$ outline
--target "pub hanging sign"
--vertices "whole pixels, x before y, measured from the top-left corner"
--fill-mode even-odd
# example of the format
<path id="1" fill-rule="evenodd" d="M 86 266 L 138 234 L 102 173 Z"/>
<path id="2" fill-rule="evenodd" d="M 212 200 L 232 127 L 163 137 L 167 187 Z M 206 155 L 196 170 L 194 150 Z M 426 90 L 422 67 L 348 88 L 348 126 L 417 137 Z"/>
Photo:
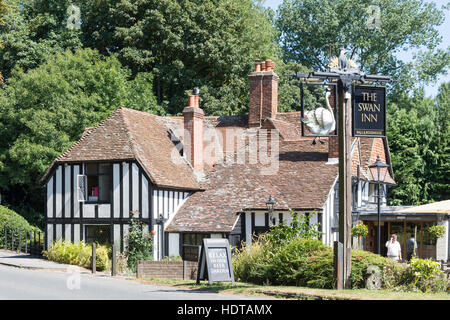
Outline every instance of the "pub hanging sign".
<path id="1" fill-rule="evenodd" d="M 353 92 L 353 137 L 386 137 L 386 92 L 385 87 L 366 86 L 356 85 L 355 84 Z"/>

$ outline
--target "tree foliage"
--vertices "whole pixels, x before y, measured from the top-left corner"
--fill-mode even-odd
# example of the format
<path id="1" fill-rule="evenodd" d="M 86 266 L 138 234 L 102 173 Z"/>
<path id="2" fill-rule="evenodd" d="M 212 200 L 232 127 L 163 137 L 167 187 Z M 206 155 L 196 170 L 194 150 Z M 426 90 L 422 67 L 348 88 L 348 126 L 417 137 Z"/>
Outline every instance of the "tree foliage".
<path id="1" fill-rule="evenodd" d="M 362 1 L 348 0 L 284 0 L 279 8 L 276 23 L 280 36 L 285 61 L 294 61 L 314 70 L 326 70 L 331 55 L 336 57 L 339 47 L 346 47 L 352 59 L 356 61 L 363 71 L 369 74 L 383 74 L 392 76 L 396 81 L 391 92 L 395 93 L 413 88 L 418 84 L 436 80 L 437 76 L 446 72 L 450 63 L 450 49 L 438 49 L 441 39 L 436 27 L 443 23 L 444 11 L 437 8 L 435 4 L 418 0 L 366 0 Z M 396 54 L 402 50 L 418 50 L 413 60 L 407 63 L 398 58 Z M 373 12 L 374 7 L 379 8 L 379 15 Z"/>
<path id="2" fill-rule="evenodd" d="M 65 12 L 70 2 L 69 0 L 63 1 L 62 0 L 52 1 L 50 5 L 44 6 L 43 1 L 23 0 L 6 0 L 9 10 L 4 16 L 4 24 L 0 26 L 0 43 L 2 43 L 2 47 L 0 51 L 0 69 L 6 81 L 10 77 L 14 68 L 19 67 L 25 71 L 36 67 L 43 63 L 52 54 L 64 52 L 67 49 L 75 50 L 82 47 L 79 30 L 67 29 L 63 12 Z"/>
<path id="3" fill-rule="evenodd" d="M 199 86 L 202 94 L 202 104 L 206 114 L 233 114 L 242 112 L 247 108 L 248 94 L 248 82 L 246 77 L 251 70 L 254 58 L 277 58 L 276 34 L 263 7 L 251 0 L 214 0 L 210 1 L 188 0 L 124 1 L 109 4 L 112 23 L 115 26 L 111 43 L 106 45 L 108 51 L 118 52 L 122 62 L 130 67 L 134 72 L 149 71 L 155 74 L 155 93 L 159 102 L 165 104 L 169 113 L 174 114 L 181 112 L 186 103 L 185 91 Z M 86 28 L 96 33 L 97 24 L 90 24 L 88 18 Z M 102 38 L 102 29 L 97 35 Z"/>
<path id="4" fill-rule="evenodd" d="M 2 138 L 0 142 L 0 188 L 5 191 L 9 190 L 22 196 L 35 193 L 42 196 L 38 182 L 52 161 L 79 139 L 85 128 L 96 125 L 107 117 L 119 106 L 123 106 L 149 112 L 162 114 L 164 111 L 157 104 L 152 91 L 152 76 L 147 73 L 139 73 L 132 81 L 130 71 L 122 66 L 116 57 L 102 57 L 93 49 L 80 49 L 73 53 L 69 51 L 54 55 L 38 67 L 27 71 L 16 69 L 0 93 L 0 130 Z M 16 199 L 23 203 L 23 199 Z"/>
<path id="5" fill-rule="evenodd" d="M 448 188 L 450 181 L 449 177 L 450 171 L 449 161 L 450 157 L 449 137 L 450 119 L 448 115 L 450 106 L 449 83 L 445 83 L 440 86 L 439 95 L 435 98 L 429 98 L 425 97 L 423 89 L 417 91 L 413 97 L 406 95 L 399 97 L 399 105 L 391 103 L 388 109 L 388 135 L 393 167 L 396 181 L 398 185 L 390 191 L 391 204 L 398 205 L 418 205 L 424 203 L 449 199 L 450 195 Z"/>
<path id="6" fill-rule="evenodd" d="M 284 61 L 298 63 L 313 70 L 326 70 L 331 57 L 337 55 L 339 47 L 346 47 L 350 57 L 359 65 L 362 71 L 368 74 L 382 74 L 391 76 L 395 81 L 389 85 L 388 122 L 388 135 L 395 176 L 398 186 L 391 190 L 391 204 L 414 204 L 449 199 L 449 133 L 449 91 L 448 84 L 443 85 L 437 98 L 425 98 L 422 85 L 436 82 L 439 76 L 447 73 L 450 63 L 450 50 L 438 48 L 442 40 L 436 27 L 443 23 L 446 8 L 440 9 L 433 3 L 416 0 L 366 0 L 362 1 L 348 0 L 284 0 L 278 9 L 275 21 L 280 37 Z M 409 62 L 402 61 L 397 54 L 402 50 L 413 52 L 413 59 Z M 379 16 L 376 11 L 372 8 L 379 8 Z M 287 98 L 280 95 L 280 101 Z M 292 89 L 288 94 L 292 96 Z"/>
<path id="7" fill-rule="evenodd" d="M 433 82 L 449 68 L 449 49 L 437 49 L 441 41 L 436 28 L 443 20 L 444 12 L 431 3 L 423 3 L 418 0 L 335 0 L 284 0 L 276 15 L 258 0 L 0 0 L 0 70 L 5 83 L 0 85 L 0 190 L 9 204 L 33 223 L 42 224 L 43 218 L 35 220 L 44 206 L 44 196 L 36 183 L 53 160 L 80 137 L 85 127 L 96 125 L 121 106 L 162 114 L 179 114 L 187 103 L 186 93 L 194 87 L 200 87 L 201 106 L 207 115 L 223 115 L 244 113 L 248 111 L 249 91 L 248 73 L 252 71 L 255 58 L 275 60 L 275 70 L 280 77 L 279 90 L 279 112 L 299 111 L 299 91 L 296 81 L 291 81 L 285 74 L 322 69 L 328 64 L 330 43 L 334 44 L 332 54 L 336 55 L 338 46 L 345 45 L 365 72 L 391 75 L 396 81 L 391 89 L 389 109 L 389 139 L 396 180 L 400 186 L 392 190 L 393 204 L 412 204 L 448 198 L 449 154 L 449 84 L 443 85 L 435 99 L 425 98 L 418 88 L 423 84 Z M 367 21 L 369 4 L 381 7 L 380 29 L 368 29 Z M 73 4 L 80 8 L 80 28 L 67 28 L 71 16 L 67 9 Z M 396 56 L 399 50 L 417 50 L 414 59 L 408 64 Z"/>

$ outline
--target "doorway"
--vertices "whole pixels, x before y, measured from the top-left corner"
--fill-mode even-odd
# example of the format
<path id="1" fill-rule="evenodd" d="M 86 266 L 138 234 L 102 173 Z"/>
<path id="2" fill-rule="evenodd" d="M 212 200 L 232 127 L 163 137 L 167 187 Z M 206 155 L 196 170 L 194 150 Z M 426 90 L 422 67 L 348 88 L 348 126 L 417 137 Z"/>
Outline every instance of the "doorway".
<path id="1" fill-rule="evenodd" d="M 377 221 L 369 221 L 367 222 L 369 233 L 367 237 L 367 241 L 365 241 L 364 250 L 372 252 L 377 254 L 378 246 L 378 225 Z M 380 252 L 382 256 L 387 256 L 387 249 L 385 244 L 388 239 L 388 235 L 389 231 L 388 224 L 381 220 L 380 228 L 380 232 L 381 236 L 380 241 Z"/>
<path id="2" fill-rule="evenodd" d="M 386 256 L 387 254 L 386 241 L 388 241 L 391 234 L 397 234 L 397 240 L 400 244 L 402 252 L 402 259 L 405 259 L 409 256 L 407 251 L 409 245 L 408 240 L 411 236 L 415 236 L 416 243 L 417 247 L 415 252 L 417 257 L 436 259 L 436 241 L 431 236 L 428 230 L 429 227 L 437 223 L 433 221 L 404 221 L 381 221 L 381 241 L 380 243 L 381 255 Z M 377 253 L 377 233 L 378 235 L 377 221 L 365 221 L 368 227 L 369 233 L 364 243 L 364 250 Z"/>

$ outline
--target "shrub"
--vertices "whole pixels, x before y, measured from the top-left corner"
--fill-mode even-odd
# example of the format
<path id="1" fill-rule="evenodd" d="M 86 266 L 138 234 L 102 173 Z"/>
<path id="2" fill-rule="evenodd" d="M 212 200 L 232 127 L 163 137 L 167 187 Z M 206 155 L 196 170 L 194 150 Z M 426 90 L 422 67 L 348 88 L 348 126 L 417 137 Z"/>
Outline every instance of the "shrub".
<path id="1" fill-rule="evenodd" d="M 445 226 L 441 225 L 436 225 L 429 227 L 427 230 L 430 234 L 432 238 L 433 241 L 435 241 L 439 238 L 443 237 L 445 234 Z"/>
<path id="2" fill-rule="evenodd" d="M 111 260 L 110 258 L 111 252 L 110 248 L 104 245 L 103 245 L 96 247 L 96 269 L 99 270 L 106 270 L 111 268 Z M 92 247 L 91 250 L 92 252 Z"/>
<path id="3" fill-rule="evenodd" d="M 22 231 L 31 232 L 35 231 L 38 232 L 43 232 L 38 228 L 29 224 L 26 219 L 14 211 L 4 206 L 0 205 L 0 247 L 3 247 L 4 243 L 4 235 L 5 225 L 8 229 L 8 240 L 12 229 L 18 238 L 19 231 L 24 232 Z M 43 236 L 41 236 L 41 244 L 44 241 Z M 23 233 L 21 237 L 24 237 Z"/>
<path id="4" fill-rule="evenodd" d="M 263 241 L 254 241 L 251 246 L 248 246 L 243 243 L 240 249 L 236 249 L 233 256 L 233 268 L 236 279 L 246 282 L 259 283 L 265 280 L 257 276 L 257 269 L 268 262 L 267 257 L 265 253 L 266 251 L 264 246 Z"/>
<path id="5" fill-rule="evenodd" d="M 166 256 L 161 260 L 166 261 L 182 261 L 182 257 L 179 255 L 169 255 L 171 256 Z"/>
<path id="6" fill-rule="evenodd" d="M 249 282 L 259 284 L 287 285 L 304 286 L 316 288 L 326 288 L 330 289 L 334 287 L 333 275 L 334 273 L 333 252 L 332 248 L 323 244 L 320 240 L 296 238 L 289 241 L 282 246 L 275 246 L 269 243 L 266 235 L 253 242 L 251 247 L 245 246 L 238 250 L 233 258 L 233 264 L 235 276 L 239 281 Z M 352 250 L 352 268 L 350 278 L 353 288 L 364 288 L 368 277 L 367 268 L 373 264 L 381 270 L 381 279 L 383 288 L 390 288 L 400 284 L 406 269 L 406 266 L 384 257 L 368 252 L 360 250 Z"/>
<path id="7" fill-rule="evenodd" d="M 263 285 L 267 284 L 278 285 L 291 285 L 330 289 L 334 287 L 334 256 L 332 248 L 323 244 L 320 240 L 314 239 L 314 236 L 319 234 L 315 225 L 309 225 L 304 217 L 299 218 L 293 213 L 293 224 L 286 226 L 282 225 L 272 228 L 271 232 L 260 236 L 249 246 L 243 243 L 240 249 L 236 249 L 233 256 L 233 266 L 235 278 L 239 281 L 248 282 Z M 450 281 L 445 274 L 441 272 L 437 263 L 428 259 L 413 259 L 410 266 L 373 253 L 361 250 L 352 250 L 352 263 L 350 279 L 352 289 L 365 288 L 371 274 L 370 270 L 376 270 L 380 272 L 380 283 L 382 289 L 419 290 L 426 292 L 435 292 L 448 290 Z M 365 226 L 359 225 L 357 229 L 353 228 L 353 235 L 363 235 L 367 232 Z"/>
<path id="8" fill-rule="evenodd" d="M 271 228 L 271 232 L 267 234 L 267 240 L 270 244 L 275 245 L 284 245 L 282 244 L 288 242 L 291 240 L 297 238 L 309 238 L 309 239 L 318 237 L 322 233 L 318 231 L 318 223 L 311 224 L 309 220 L 312 215 L 307 216 L 303 214 L 299 215 L 292 210 L 290 212 L 292 219 L 291 223 L 288 225 L 282 224 L 272 227 Z"/>
<path id="9" fill-rule="evenodd" d="M 36 228 L 31 226 L 26 220 L 26 219 L 14 211 L 4 206 L 0 205 L 0 231 L 3 231 L 5 226 L 8 228 L 12 229 L 33 231 L 34 230 L 40 230 Z M 0 236 L 3 236 L 3 232 L 0 232 Z"/>
<path id="10" fill-rule="evenodd" d="M 366 225 L 362 224 L 358 224 L 352 228 L 352 236 L 355 237 L 360 237 L 358 236 L 366 237 L 368 234 L 368 228 Z"/>
<path id="11" fill-rule="evenodd" d="M 366 286 L 366 282 L 369 275 L 367 271 L 369 266 L 376 266 L 380 269 L 382 285 L 383 288 L 391 288 L 397 286 L 402 282 L 404 274 L 406 270 L 406 265 L 397 262 L 391 259 L 363 250 L 352 250 L 352 264 L 350 278 L 352 284 L 352 288 L 363 288 Z"/>
<path id="12" fill-rule="evenodd" d="M 82 241 L 78 244 L 74 244 L 67 240 L 59 240 L 53 242 L 48 251 L 43 251 L 44 256 L 49 260 L 61 263 L 82 266 L 80 267 L 91 268 L 92 266 L 92 246 L 87 244 Z M 111 264 L 110 253 L 110 248 L 104 245 L 97 245 L 96 250 L 96 270 L 102 271 L 110 268 Z"/>
<path id="13" fill-rule="evenodd" d="M 449 279 L 448 279 L 446 274 L 441 271 L 438 263 L 430 259 L 421 259 L 413 257 L 410 262 L 410 266 L 407 271 L 405 275 L 405 281 L 410 289 L 417 289 L 423 292 L 444 292 L 448 290 L 450 285 Z"/>
<path id="14" fill-rule="evenodd" d="M 124 253 L 119 253 L 121 252 L 117 253 L 116 254 L 116 271 L 120 274 L 124 274 L 129 272 L 128 266 L 128 262 L 127 255 Z"/>
<path id="15" fill-rule="evenodd" d="M 293 239 L 281 246 L 276 246 L 268 243 L 267 236 L 263 237 L 258 240 L 253 242 L 251 247 L 245 246 L 236 251 L 233 261 L 234 270 L 236 278 L 240 280 L 260 284 L 289 285 L 307 285 L 308 281 L 311 286 L 326 287 L 325 283 L 329 280 L 328 275 L 329 266 L 325 266 L 328 255 L 333 262 L 331 253 L 325 251 L 328 249 L 318 240 L 297 238 Z M 333 273 L 331 271 L 331 283 Z M 331 262 L 331 269 L 334 267 Z"/>
<path id="16" fill-rule="evenodd" d="M 143 223 L 136 219 L 132 217 L 130 223 L 130 227 L 129 232 L 127 238 L 127 244 L 126 251 L 128 266 L 131 271 L 136 272 L 137 266 L 137 262 L 141 260 L 152 260 L 153 241 L 150 234 L 144 233 L 143 228 Z"/>

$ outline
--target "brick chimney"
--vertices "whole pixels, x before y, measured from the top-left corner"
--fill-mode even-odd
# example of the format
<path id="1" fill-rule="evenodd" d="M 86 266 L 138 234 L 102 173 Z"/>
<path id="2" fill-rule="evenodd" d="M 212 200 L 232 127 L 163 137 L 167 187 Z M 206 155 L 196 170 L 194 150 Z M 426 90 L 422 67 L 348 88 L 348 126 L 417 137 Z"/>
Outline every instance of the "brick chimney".
<path id="1" fill-rule="evenodd" d="M 204 111 L 199 106 L 199 96 L 198 89 L 194 88 L 193 94 L 189 95 L 189 105 L 183 109 L 184 123 L 184 153 L 187 159 L 191 164 L 195 173 L 203 173 L 203 129 Z"/>
<path id="2" fill-rule="evenodd" d="M 278 96 L 278 85 L 279 77 L 274 71 L 274 62 L 270 60 L 255 63 L 255 71 L 249 74 L 250 86 L 250 97 L 249 114 L 248 127 L 260 127 L 262 122 L 267 118 L 275 118 L 277 112 Z"/>

